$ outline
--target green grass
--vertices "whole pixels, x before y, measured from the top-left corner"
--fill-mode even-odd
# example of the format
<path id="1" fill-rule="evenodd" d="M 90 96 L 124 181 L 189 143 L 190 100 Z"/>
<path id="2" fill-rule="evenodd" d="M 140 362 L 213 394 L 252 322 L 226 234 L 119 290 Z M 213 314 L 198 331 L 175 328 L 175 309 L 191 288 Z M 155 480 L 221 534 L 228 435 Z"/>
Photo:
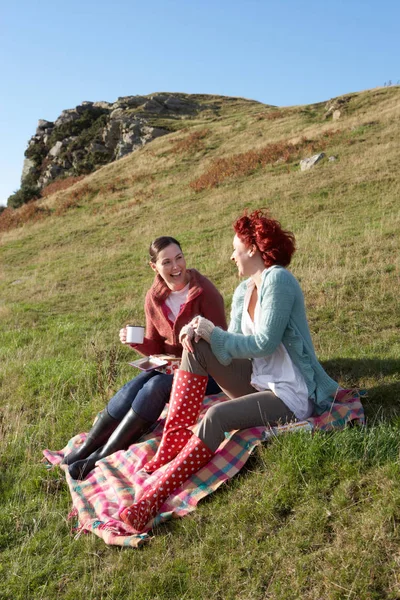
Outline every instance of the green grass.
<path id="1" fill-rule="evenodd" d="M 146 600 L 171 599 L 327 599 L 399 599 L 400 538 L 399 417 L 400 380 L 399 239 L 399 88 L 393 87 L 352 94 L 338 122 L 324 120 L 325 104 L 288 108 L 272 120 L 257 117 L 273 108 L 239 99 L 204 98 L 212 107 L 190 122 L 187 133 L 173 132 L 41 202 L 52 211 L 52 217 L 0 234 L 0 598 L 29 600 L 74 598 Z M 138 551 L 108 547 L 94 535 L 74 537 L 68 515 L 71 500 L 61 470 L 46 470 L 40 462 L 42 448 L 61 448 L 72 435 L 86 429 L 107 400 L 134 372 L 127 364 L 133 353 L 118 344 L 118 331 L 128 320 L 143 321 L 143 299 L 152 279 L 146 249 L 153 238 L 167 233 L 181 240 L 189 264 L 207 275 L 218 285 L 229 307 L 238 276 L 229 260 L 232 249 L 232 221 L 243 209 L 264 207 L 296 234 L 297 249 L 291 269 L 301 282 L 316 350 L 327 371 L 343 385 L 367 388 L 365 404 L 368 426 L 327 435 L 293 434 L 277 438 L 257 451 L 237 478 L 206 499 L 190 517 L 160 525 L 152 542 Z M 303 135 L 315 140 L 331 129 L 339 129 L 324 151 L 338 157 L 335 162 L 322 161 L 311 172 L 301 173 L 296 162 L 262 168 L 246 177 L 228 179 L 217 187 L 197 194 L 188 187 L 216 158 L 227 157 L 281 141 L 298 141 Z M 200 152 L 171 153 L 175 140 L 205 126 L 210 131 Z M 54 214 L 73 192 L 79 206 Z"/>

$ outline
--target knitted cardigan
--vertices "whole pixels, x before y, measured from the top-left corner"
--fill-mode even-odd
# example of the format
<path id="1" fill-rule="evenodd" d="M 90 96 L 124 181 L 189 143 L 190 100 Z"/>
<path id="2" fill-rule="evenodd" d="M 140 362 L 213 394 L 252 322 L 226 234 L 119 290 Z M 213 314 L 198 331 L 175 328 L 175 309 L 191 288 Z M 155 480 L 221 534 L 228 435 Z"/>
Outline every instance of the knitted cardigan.
<path id="1" fill-rule="evenodd" d="M 260 331 L 254 335 L 242 335 L 241 321 L 248 280 L 242 282 L 235 291 L 232 302 L 231 319 L 227 332 L 218 327 L 213 330 L 210 341 L 213 352 L 221 364 L 228 365 L 232 359 L 264 357 L 272 354 L 278 346 L 282 342 L 294 364 L 299 368 L 307 385 L 309 396 L 314 402 L 317 414 L 329 410 L 338 388 L 338 384 L 328 376 L 318 361 L 314 349 L 306 316 L 303 295 L 299 283 L 291 273 L 283 267 L 275 265 L 263 271 L 259 293 L 259 300 L 261 308 L 261 318 Z"/>
<path id="2" fill-rule="evenodd" d="M 163 279 L 157 274 L 151 287 L 147 292 L 145 302 L 146 331 L 143 343 L 139 344 L 129 344 L 140 353 L 145 355 L 156 354 L 167 354 L 179 357 L 182 355 L 182 346 L 179 340 L 179 333 L 183 326 L 187 324 L 197 315 L 203 316 L 225 330 L 227 326 L 225 314 L 224 302 L 221 294 L 210 280 L 195 269 L 188 269 L 189 279 L 189 289 L 186 303 L 181 310 L 174 323 L 168 319 L 165 305 L 165 301 L 171 292 Z"/>

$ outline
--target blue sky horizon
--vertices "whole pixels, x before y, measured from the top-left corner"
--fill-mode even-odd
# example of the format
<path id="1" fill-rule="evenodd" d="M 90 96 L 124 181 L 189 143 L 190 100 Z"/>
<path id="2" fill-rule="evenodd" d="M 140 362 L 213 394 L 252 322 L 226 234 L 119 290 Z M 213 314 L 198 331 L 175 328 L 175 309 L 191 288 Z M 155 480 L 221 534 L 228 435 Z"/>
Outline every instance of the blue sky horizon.
<path id="1" fill-rule="evenodd" d="M 202 93 L 244 97 L 279 106 L 287 106 L 320 102 L 344 94 L 382 86 L 390 81 L 396 85 L 400 79 L 398 30 L 400 3 L 393 0 L 383 0 L 378 4 L 369 0 L 339 0 L 332 6 L 312 0 L 306 5 L 294 0 L 283 0 L 279 3 L 262 0 L 201 0 L 154 0 L 146 6 L 136 1 L 117 0 L 111 5 L 102 0 L 71 0 L 68 6 L 46 0 L 34 4 L 25 0 L 18 1 L 2 9 L 1 19 L 0 60 L 3 84 L 0 115 L 0 160 L 2 176 L 0 180 L 0 204 L 6 205 L 8 196 L 18 189 L 27 142 L 34 133 L 39 119 L 55 120 L 64 109 L 72 108 L 86 100 L 114 102 L 120 96 L 166 92 Z"/>

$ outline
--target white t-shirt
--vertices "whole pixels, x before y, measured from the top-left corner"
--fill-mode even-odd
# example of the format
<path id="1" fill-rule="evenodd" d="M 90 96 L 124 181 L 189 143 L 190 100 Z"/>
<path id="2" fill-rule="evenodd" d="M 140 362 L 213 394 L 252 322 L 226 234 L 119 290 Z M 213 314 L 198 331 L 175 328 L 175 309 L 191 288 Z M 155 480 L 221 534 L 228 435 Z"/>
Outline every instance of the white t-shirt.
<path id="1" fill-rule="evenodd" d="M 165 302 L 168 309 L 168 317 L 171 322 L 175 322 L 176 319 L 180 312 L 182 308 L 186 303 L 190 284 L 188 283 L 182 290 L 174 292 L 172 291 L 169 295 Z"/>
<path id="2" fill-rule="evenodd" d="M 308 397 L 308 391 L 306 383 L 300 371 L 292 361 L 282 342 L 272 355 L 260 358 L 252 358 L 252 368 L 251 386 L 260 391 L 269 389 L 285 403 L 298 419 L 303 420 L 311 416 L 313 409 L 313 403 Z M 241 325 L 244 336 L 257 334 L 261 315 L 261 308 L 258 299 L 255 309 L 253 322 L 248 312 L 249 303 L 255 284 L 250 280 L 244 300 L 244 306 Z"/>

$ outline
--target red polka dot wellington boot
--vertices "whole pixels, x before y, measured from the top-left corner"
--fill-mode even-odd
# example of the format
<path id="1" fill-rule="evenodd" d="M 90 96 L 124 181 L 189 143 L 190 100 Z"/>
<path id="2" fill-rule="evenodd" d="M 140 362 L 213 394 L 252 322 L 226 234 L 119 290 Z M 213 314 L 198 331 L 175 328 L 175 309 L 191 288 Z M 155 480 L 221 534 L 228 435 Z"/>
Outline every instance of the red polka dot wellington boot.
<path id="1" fill-rule="evenodd" d="M 160 445 L 154 457 L 143 467 L 146 472 L 151 473 L 172 460 L 185 445 L 193 434 L 190 427 L 196 424 L 204 397 L 208 379 L 208 376 L 198 375 L 185 371 L 179 369 L 175 371 L 172 389 L 169 404 L 169 410 Z"/>
<path id="2" fill-rule="evenodd" d="M 130 525 L 134 528 L 136 533 L 141 533 L 149 521 L 158 513 L 160 508 L 170 494 L 185 482 L 191 475 L 195 473 L 211 459 L 213 452 L 196 436 L 193 434 L 189 441 L 163 472 L 152 487 L 140 500 L 129 507 L 122 510 L 119 516 L 123 522 Z"/>

